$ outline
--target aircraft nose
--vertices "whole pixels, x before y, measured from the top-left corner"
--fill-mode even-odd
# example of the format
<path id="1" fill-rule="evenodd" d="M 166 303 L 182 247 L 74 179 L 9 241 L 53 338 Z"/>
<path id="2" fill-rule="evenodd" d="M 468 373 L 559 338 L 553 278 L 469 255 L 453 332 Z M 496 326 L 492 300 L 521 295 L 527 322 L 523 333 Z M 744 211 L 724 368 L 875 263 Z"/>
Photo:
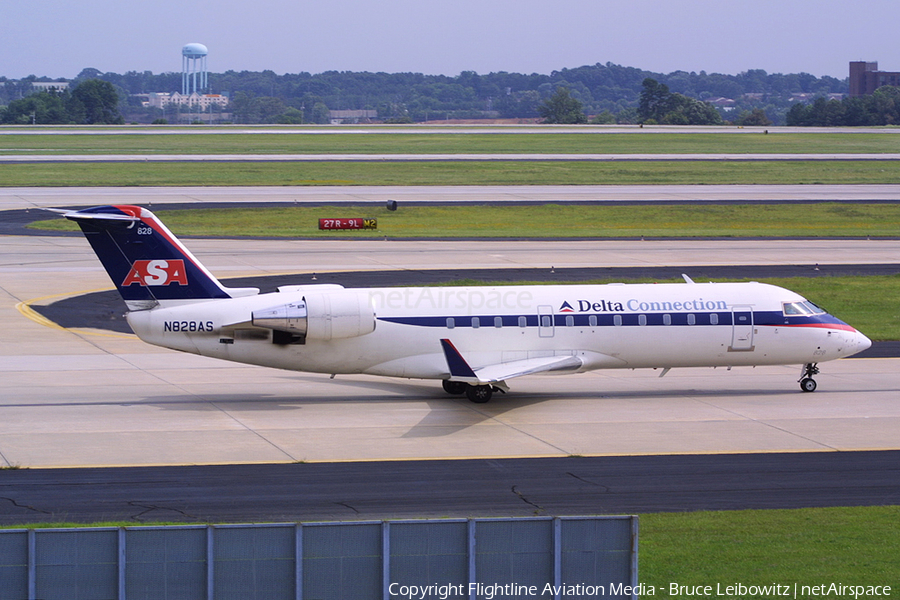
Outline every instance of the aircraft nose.
<path id="1" fill-rule="evenodd" d="M 866 336 L 857 330 L 855 333 L 857 348 L 857 352 L 861 352 L 871 347 L 873 342 Z"/>
<path id="2" fill-rule="evenodd" d="M 871 347 L 872 341 L 866 336 L 855 329 L 851 331 L 848 331 L 844 339 L 844 350 L 841 355 L 845 357 L 857 354 Z"/>

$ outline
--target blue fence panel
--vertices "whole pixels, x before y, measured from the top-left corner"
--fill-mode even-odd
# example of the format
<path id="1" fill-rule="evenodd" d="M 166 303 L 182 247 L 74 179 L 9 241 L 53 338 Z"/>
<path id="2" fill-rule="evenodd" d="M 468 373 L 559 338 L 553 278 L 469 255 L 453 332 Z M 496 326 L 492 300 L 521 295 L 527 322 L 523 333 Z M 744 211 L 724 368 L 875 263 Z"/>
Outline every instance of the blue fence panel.
<path id="1" fill-rule="evenodd" d="M 535 585 L 540 592 L 548 582 L 554 582 L 554 520 L 544 519 L 512 520 L 477 520 L 475 574 L 476 581 L 486 586 L 500 586 L 510 584 L 529 587 Z M 493 596 L 495 587 L 478 590 L 478 598 Z"/>
<path id="2" fill-rule="evenodd" d="M 207 530 L 205 526 L 190 528 L 128 528 L 125 532 L 125 595 L 129 600 L 156 600 L 205 599 L 207 594 Z"/>
<path id="3" fill-rule="evenodd" d="M 35 561 L 36 597 L 42 600 L 115 600 L 118 596 L 118 529 L 96 530 L 70 529 L 66 530 L 36 530 L 35 535 Z"/>
<path id="4" fill-rule="evenodd" d="M 10 531 L 0 537 L 0 586 L 0 600 L 22 600 L 28 597 L 28 531 L 23 530 L 19 531 Z"/>
<path id="5" fill-rule="evenodd" d="M 566 595 L 566 599 L 597 598 L 599 594 L 608 597 L 632 597 L 631 593 L 624 593 L 626 586 L 636 585 L 636 540 L 632 520 L 592 518 L 566 518 L 560 520 L 561 560 L 561 579 L 563 583 L 582 585 L 581 589 L 575 587 L 574 592 Z M 603 585 L 603 594 L 591 586 Z"/>
<path id="6" fill-rule="evenodd" d="M 428 590 L 421 598 L 425 600 L 435 598 L 469 598 L 467 587 L 469 565 L 468 554 L 468 521 L 436 521 L 391 522 L 389 529 L 389 561 L 390 567 L 388 592 L 402 595 L 403 586 Z"/>
<path id="7" fill-rule="evenodd" d="M 214 527 L 213 531 L 215 564 L 214 571 L 214 600 L 292 600 L 295 596 L 295 525 L 281 526 Z"/>
<path id="8" fill-rule="evenodd" d="M 305 525 L 302 530 L 303 573 L 302 586 L 302 597 L 320 600 L 341 600 L 351 598 L 361 600 L 381 598 L 383 585 L 382 570 L 382 523 L 364 523 L 356 524 L 346 523 L 325 525 Z"/>

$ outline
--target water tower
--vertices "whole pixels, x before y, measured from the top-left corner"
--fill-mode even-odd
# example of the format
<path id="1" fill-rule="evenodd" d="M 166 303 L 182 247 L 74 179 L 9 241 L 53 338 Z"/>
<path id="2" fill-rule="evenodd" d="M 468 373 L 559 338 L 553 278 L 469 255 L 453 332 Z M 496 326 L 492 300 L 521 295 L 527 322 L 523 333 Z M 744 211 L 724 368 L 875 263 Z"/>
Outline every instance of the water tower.
<path id="1" fill-rule="evenodd" d="M 208 83 L 207 58 L 208 51 L 207 47 L 202 44 L 196 43 L 191 43 L 184 46 L 182 50 L 183 61 L 182 62 L 182 95 L 189 95 L 194 92 L 200 93 L 206 90 Z"/>

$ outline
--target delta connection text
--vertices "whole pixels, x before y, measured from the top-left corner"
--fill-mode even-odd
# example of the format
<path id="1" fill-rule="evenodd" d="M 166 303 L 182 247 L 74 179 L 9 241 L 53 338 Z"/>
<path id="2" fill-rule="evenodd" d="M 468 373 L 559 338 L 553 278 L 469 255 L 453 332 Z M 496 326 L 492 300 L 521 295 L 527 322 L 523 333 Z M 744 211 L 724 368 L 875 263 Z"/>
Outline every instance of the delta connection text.
<path id="1" fill-rule="evenodd" d="M 418 288 L 378 289 L 369 291 L 376 308 L 403 309 L 522 309 L 531 307 L 535 300 L 533 291 L 514 288 L 432 288 Z M 604 313 L 680 311 L 705 311 L 728 310 L 727 302 L 721 301 L 701 298 L 686 298 L 658 301 L 647 301 L 635 298 L 620 301 L 604 299 L 567 299 L 562 301 L 558 312 L 587 312 Z"/>
<path id="2" fill-rule="evenodd" d="M 892 596 L 892 587 L 884 585 L 857 585 L 838 582 L 821 582 L 809 585 L 797 583 L 773 583 L 757 585 L 749 585 L 741 583 L 717 583 L 713 585 L 688 585 L 672 582 L 667 585 L 655 586 L 645 584 L 629 585 L 622 583 L 611 583 L 607 585 L 571 584 L 553 585 L 548 583 L 543 586 L 512 583 L 436 583 L 428 585 L 406 585 L 394 582 L 389 585 L 389 596 L 411 600 L 424 600 L 429 597 L 444 600 L 454 597 L 475 595 L 486 600 L 505 598 L 587 596 L 654 596 L 658 593 L 673 598 L 691 597 L 758 598 L 788 597 L 795 600 L 825 597 L 852 598 L 856 600 L 863 598 L 888 598 Z"/>

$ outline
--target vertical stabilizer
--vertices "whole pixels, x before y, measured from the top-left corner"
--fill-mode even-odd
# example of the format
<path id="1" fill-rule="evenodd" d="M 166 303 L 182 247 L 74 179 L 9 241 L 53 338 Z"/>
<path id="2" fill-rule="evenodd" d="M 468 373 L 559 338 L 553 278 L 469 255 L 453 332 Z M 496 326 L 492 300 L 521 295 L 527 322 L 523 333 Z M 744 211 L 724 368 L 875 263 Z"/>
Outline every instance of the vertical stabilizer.
<path id="1" fill-rule="evenodd" d="M 121 205 L 98 207 L 64 213 L 65 217 L 78 223 L 130 310 L 148 309 L 158 305 L 200 300 L 222 299 L 257 294 L 256 288 L 225 288 L 157 218 L 151 211 L 137 206 Z"/>

